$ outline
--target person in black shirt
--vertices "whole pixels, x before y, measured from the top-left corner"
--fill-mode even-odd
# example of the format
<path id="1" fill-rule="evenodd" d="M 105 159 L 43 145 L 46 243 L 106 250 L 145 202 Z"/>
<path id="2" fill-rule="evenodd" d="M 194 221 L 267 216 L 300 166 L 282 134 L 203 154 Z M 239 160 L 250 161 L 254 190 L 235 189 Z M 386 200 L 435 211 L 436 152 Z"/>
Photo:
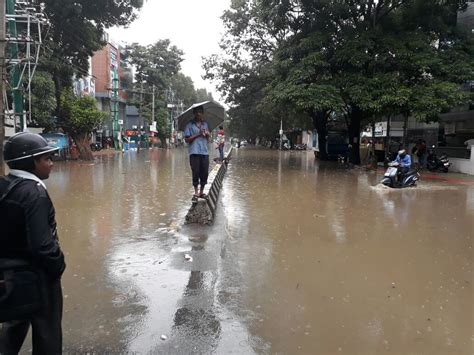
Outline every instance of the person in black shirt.
<path id="1" fill-rule="evenodd" d="M 0 204 L 0 259 L 24 259 L 41 275 L 43 292 L 42 307 L 27 320 L 14 320 L 0 324 L 0 354 L 4 355 L 17 354 L 20 350 L 31 323 L 33 354 L 62 354 L 62 331 L 61 327 L 63 300 L 60 278 L 66 267 L 58 239 L 54 207 L 43 181 L 48 178 L 53 165 L 51 155 L 56 148 L 50 147 L 41 135 L 23 132 L 10 137 L 5 143 L 4 158 L 10 169 L 9 175 L 0 177 L 0 196 L 4 196 Z M 5 195 L 5 193 L 14 182 L 15 186 Z"/>

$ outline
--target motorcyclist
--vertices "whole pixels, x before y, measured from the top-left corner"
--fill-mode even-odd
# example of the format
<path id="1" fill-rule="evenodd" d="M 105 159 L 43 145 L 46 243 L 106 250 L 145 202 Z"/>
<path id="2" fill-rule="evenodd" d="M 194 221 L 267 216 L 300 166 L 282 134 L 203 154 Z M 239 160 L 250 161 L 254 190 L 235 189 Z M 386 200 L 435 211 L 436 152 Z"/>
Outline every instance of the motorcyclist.
<path id="1" fill-rule="evenodd" d="M 408 154 L 407 153 L 405 149 L 401 149 L 403 150 L 398 151 L 398 154 L 394 162 L 399 164 L 398 176 L 398 180 L 400 184 L 401 183 L 406 173 L 410 170 L 412 163 L 410 155 Z"/>

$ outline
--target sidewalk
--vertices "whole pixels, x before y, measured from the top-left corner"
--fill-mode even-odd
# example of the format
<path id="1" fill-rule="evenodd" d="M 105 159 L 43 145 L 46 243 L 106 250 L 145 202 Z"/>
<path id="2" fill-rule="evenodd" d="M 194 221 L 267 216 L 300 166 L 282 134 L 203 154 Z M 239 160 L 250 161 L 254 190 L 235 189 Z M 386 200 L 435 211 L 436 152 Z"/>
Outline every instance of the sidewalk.
<path id="1" fill-rule="evenodd" d="M 421 179 L 443 181 L 451 183 L 456 183 L 468 185 L 474 185 L 474 176 L 466 174 L 460 173 L 451 172 L 445 173 L 438 173 L 427 171 L 423 171 L 419 173 L 421 174 Z"/>
<path id="2" fill-rule="evenodd" d="M 426 169 L 419 171 L 421 176 L 421 180 L 429 180 L 445 182 L 450 183 L 454 183 L 468 185 L 474 185 L 474 176 L 466 174 L 454 172 L 443 173 L 431 172 Z M 377 172 L 384 173 L 386 169 L 380 166 L 377 168 Z"/>

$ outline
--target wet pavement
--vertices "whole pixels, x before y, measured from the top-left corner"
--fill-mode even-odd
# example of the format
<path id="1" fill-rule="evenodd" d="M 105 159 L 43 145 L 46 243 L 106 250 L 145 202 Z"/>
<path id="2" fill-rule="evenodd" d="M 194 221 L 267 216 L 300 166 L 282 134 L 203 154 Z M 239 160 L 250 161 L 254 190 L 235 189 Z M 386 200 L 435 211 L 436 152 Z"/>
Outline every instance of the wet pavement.
<path id="1" fill-rule="evenodd" d="M 190 171 L 185 149 L 155 150 L 100 156 L 94 163 L 80 162 L 58 163 L 47 185 L 56 207 L 62 247 L 66 254 L 68 267 L 63 279 L 65 310 L 63 325 L 65 351 L 69 353 L 216 354 L 472 354 L 474 341 L 473 272 L 474 185 L 423 179 L 416 189 L 393 190 L 377 185 L 382 174 L 355 169 L 349 170 L 342 165 L 315 162 L 311 152 L 281 152 L 246 148 L 235 150 L 221 190 L 214 226 L 183 225 L 192 194 Z M 192 263 L 186 260 L 184 254 L 192 255 Z"/>

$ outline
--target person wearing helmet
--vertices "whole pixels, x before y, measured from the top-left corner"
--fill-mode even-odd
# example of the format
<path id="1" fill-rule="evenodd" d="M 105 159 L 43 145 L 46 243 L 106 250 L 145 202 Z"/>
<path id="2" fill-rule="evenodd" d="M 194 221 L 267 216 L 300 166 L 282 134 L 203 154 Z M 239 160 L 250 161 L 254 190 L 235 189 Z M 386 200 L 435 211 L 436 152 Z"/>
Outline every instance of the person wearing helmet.
<path id="1" fill-rule="evenodd" d="M 395 162 L 399 164 L 398 180 L 399 182 L 403 181 L 404 175 L 408 172 L 411 167 L 412 163 L 410 155 L 408 154 L 407 153 L 405 149 L 401 149 L 403 150 L 398 151 L 398 154 L 395 160 Z"/>
<path id="2" fill-rule="evenodd" d="M 21 132 L 9 138 L 4 145 L 4 159 L 10 170 L 9 175 L 0 177 L 0 223 L 2 230 L 0 236 L 0 260 L 17 259 L 26 260 L 32 270 L 39 274 L 42 281 L 42 302 L 40 310 L 28 316 L 26 320 L 11 320 L 0 325 L 0 354 L 17 354 L 20 350 L 31 323 L 33 354 L 62 354 L 62 332 L 61 327 L 63 299 L 60 280 L 66 266 L 63 253 L 59 245 L 56 224 L 54 207 L 43 181 L 49 177 L 53 164 L 50 156 L 57 148 L 49 146 L 44 138 L 39 135 L 26 132 Z"/>

